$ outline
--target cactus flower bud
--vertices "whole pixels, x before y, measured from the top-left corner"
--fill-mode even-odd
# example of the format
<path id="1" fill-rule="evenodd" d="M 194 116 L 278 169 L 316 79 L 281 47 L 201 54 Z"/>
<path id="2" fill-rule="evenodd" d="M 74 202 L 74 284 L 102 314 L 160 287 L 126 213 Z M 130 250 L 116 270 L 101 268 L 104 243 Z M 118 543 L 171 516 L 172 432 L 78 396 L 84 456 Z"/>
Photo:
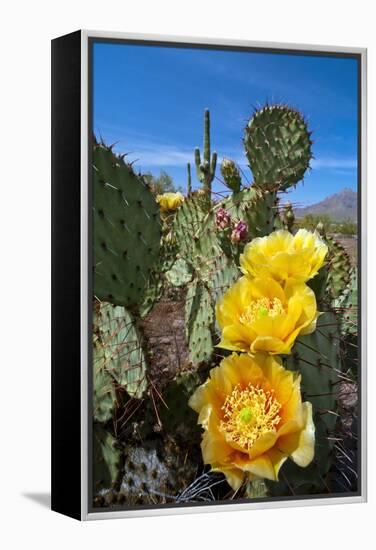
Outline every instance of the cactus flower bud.
<path id="1" fill-rule="evenodd" d="M 231 217 L 229 213 L 223 208 L 220 208 L 216 213 L 216 226 L 223 230 L 229 226 L 231 221 Z"/>
<path id="2" fill-rule="evenodd" d="M 239 170 L 237 166 L 234 161 L 224 158 L 221 164 L 221 173 L 223 177 L 225 183 L 227 187 L 233 191 L 234 193 L 238 193 L 240 191 L 241 183 L 241 179 Z"/>
<path id="3" fill-rule="evenodd" d="M 243 241 L 247 238 L 248 232 L 248 227 L 247 223 L 242 220 L 239 220 L 234 226 L 233 230 L 231 234 L 231 240 L 233 243 L 237 243 Z"/>

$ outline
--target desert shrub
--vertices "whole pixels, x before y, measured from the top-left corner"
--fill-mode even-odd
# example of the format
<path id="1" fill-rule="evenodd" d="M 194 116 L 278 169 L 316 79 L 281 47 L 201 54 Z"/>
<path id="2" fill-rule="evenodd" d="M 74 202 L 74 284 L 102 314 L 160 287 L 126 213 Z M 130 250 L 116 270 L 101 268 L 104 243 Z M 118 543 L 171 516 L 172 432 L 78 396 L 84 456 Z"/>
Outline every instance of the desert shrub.
<path id="1" fill-rule="evenodd" d="M 338 224 L 337 223 L 336 232 L 340 233 L 344 235 L 355 235 L 357 232 L 357 226 L 356 222 L 355 222 L 349 218 Z"/>
<path id="2" fill-rule="evenodd" d="M 320 222 L 323 226 L 323 230 L 328 233 L 332 228 L 333 223 L 329 215 L 325 214 L 318 215 L 308 214 L 296 222 L 299 227 L 311 230 L 314 230 Z"/>

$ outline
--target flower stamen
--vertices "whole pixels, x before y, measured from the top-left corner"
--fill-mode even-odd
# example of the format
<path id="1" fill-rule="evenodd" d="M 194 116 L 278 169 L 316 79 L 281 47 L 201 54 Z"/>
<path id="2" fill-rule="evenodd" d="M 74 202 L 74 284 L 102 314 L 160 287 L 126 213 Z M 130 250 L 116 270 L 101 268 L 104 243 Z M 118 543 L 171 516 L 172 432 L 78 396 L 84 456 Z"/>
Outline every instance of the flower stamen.
<path id="1" fill-rule="evenodd" d="M 239 383 L 226 399 L 222 408 L 224 412 L 223 419 L 220 423 L 220 430 L 225 433 L 227 441 L 232 441 L 247 451 L 248 451 L 261 436 L 268 432 L 275 432 L 281 418 L 278 414 L 281 408 L 280 403 L 274 398 L 273 391 L 266 391 L 261 388 L 249 384 L 246 388 L 242 390 Z"/>
<path id="2" fill-rule="evenodd" d="M 280 315 L 284 314 L 285 310 L 282 303 L 280 299 L 276 297 L 272 299 L 265 297 L 256 300 L 249 305 L 239 318 L 239 321 L 243 324 L 250 324 L 264 317 L 268 316 L 273 318 Z"/>

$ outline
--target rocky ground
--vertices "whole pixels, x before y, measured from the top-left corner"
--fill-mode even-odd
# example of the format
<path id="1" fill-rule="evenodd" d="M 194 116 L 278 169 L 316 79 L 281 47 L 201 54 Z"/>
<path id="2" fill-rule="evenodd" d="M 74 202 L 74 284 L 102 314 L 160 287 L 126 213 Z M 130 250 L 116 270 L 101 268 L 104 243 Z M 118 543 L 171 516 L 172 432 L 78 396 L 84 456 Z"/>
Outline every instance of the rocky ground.
<path id="1" fill-rule="evenodd" d="M 157 383 L 159 387 L 162 387 L 178 373 L 183 371 L 189 367 L 189 354 L 185 337 L 185 302 L 184 297 L 175 296 L 175 300 L 165 296 L 160 302 L 156 303 L 153 309 L 142 322 L 142 327 L 148 343 L 148 348 L 151 353 L 151 377 Z"/>

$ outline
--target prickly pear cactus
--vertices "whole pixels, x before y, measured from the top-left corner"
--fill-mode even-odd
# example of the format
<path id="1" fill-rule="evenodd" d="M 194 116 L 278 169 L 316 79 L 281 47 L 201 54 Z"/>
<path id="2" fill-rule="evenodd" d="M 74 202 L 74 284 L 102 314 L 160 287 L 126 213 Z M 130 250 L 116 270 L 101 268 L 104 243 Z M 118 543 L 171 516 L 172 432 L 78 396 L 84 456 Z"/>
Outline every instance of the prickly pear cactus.
<path id="1" fill-rule="evenodd" d="M 290 186 L 294 186 L 303 178 L 312 157 L 310 133 L 306 122 L 300 112 L 283 105 L 267 105 L 255 112 L 245 129 L 244 144 L 246 153 L 255 183 L 259 188 L 274 190 L 287 190 Z"/>
<path id="2" fill-rule="evenodd" d="M 143 300 L 138 308 L 139 317 L 144 318 L 151 311 L 154 305 L 161 297 L 163 293 L 164 287 L 164 283 L 163 278 L 161 275 L 162 272 L 159 273 L 153 270 L 149 277 L 148 283 L 145 289 L 144 294 Z"/>
<path id="3" fill-rule="evenodd" d="M 358 282 L 357 269 L 353 267 L 350 272 L 350 280 L 346 288 L 342 292 L 339 298 L 334 301 L 334 307 L 338 311 L 340 318 L 341 331 L 343 335 L 349 334 L 356 335 L 358 331 Z"/>
<path id="4" fill-rule="evenodd" d="M 121 452 L 114 436 L 100 424 L 95 423 L 93 429 L 93 449 L 94 479 L 95 481 L 94 490 L 97 495 L 102 490 L 107 490 L 113 487 L 118 480 L 121 470 Z"/>
<path id="5" fill-rule="evenodd" d="M 98 341 L 94 341 L 93 350 L 93 413 L 94 419 L 100 422 L 107 422 L 112 416 L 113 411 L 116 404 L 116 395 L 113 380 L 105 367 L 106 362 L 104 349 Z"/>
<path id="6" fill-rule="evenodd" d="M 178 255 L 186 260 L 196 272 L 206 273 L 212 257 L 218 256 L 221 252 L 220 246 L 218 242 L 217 231 L 215 226 L 213 213 L 208 207 L 208 202 L 201 194 L 192 194 L 184 203 L 176 214 L 172 230 L 174 238 L 178 246 Z"/>
<path id="7" fill-rule="evenodd" d="M 163 396 L 166 406 L 160 407 L 160 417 L 163 428 L 163 430 L 170 434 L 175 434 L 174 436 L 178 443 L 182 445 L 188 443 L 192 444 L 200 442 L 201 431 L 197 423 L 197 418 L 193 411 L 188 405 L 189 399 L 201 381 L 197 372 L 188 371 L 181 374 L 176 377 L 165 391 Z"/>
<path id="8" fill-rule="evenodd" d="M 237 265 L 230 259 L 223 255 L 215 259 L 213 266 L 209 283 L 213 298 L 216 303 L 233 284 L 234 284 L 241 274 Z"/>
<path id="9" fill-rule="evenodd" d="M 123 158 L 114 154 L 111 149 L 101 143 L 95 143 L 93 150 L 94 207 L 93 211 L 94 251 L 94 294 L 98 299 L 127 307 L 129 310 L 141 303 L 150 272 L 158 257 L 160 245 L 161 227 L 159 209 L 151 192 L 142 178 L 134 173 L 132 166 L 126 163 Z"/>
<path id="10" fill-rule="evenodd" d="M 123 307 L 103 303 L 97 306 L 97 310 L 94 320 L 94 330 L 97 335 L 96 347 L 98 348 L 95 364 L 95 381 L 100 382 L 104 372 L 108 375 L 120 386 L 124 388 L 129 396 L 138 398 L 142 396 L 147 386 L 146 371 L 146 362 L 142 344 L 142 339 L 137 327 L 135 320 L 129 312 Z"/>
<path id="11" fill-rule="evenodd" d="M 207 288 L 199 281 L 193 281 L 188 288 L 186 299 L 186 335 L 191 359 L 194 364 L 210 360 L 213 349 L 212 335 L 213 331 L 214 315 L 211 295 Z"/>
<path id="12" fill-rule="evenodd" d="M 341 363 L 339 329 L 337 318 L 334 313 L 325 313 L 319 317 L 316 331 L 310 335 L 299 337 L 291 355 L 286 358 L 286 368 L 300 372 L 301 376 L 302 400 L 312 402 L 316 435 L 315 456 L 313 462 L 306 468 L 300 468 L 291 461 L 286 461 L 281 470 L 279 483 L 268 483 L 269 491 L 274 495 L 324 493 L 328 491 L 328 476 L 334 457 L 335 430 L 338 417 L 338 394 L 342 368 Z"/>
<path id="13" fill-rule="evenodd" d="M 219 203 L 219 206 L 227 210 L 233 219 L 242 220 L 246 222 L 248 227 L 248 241 L 254 238 L 264 236 L 270 233 L 273 229 L 274 221 L 277 210 L 277 200 L 275 194 L 266 190 L 260 190 L 254 187 L 246 188 L 239 192 L 233 194 Z"/>
<path id="14" fill-rule="evenodd" d="M 166 278 L 171 285 L 178 287 L 183 286 L 189 283 L 192 279 L 192 270 L 187 262 L 182 258 L 178 258 L 175 262 L 170 270 L 166 272 Z"/>
<path id="15" fill-rule="evenodd" d="M 221 166 L 221 172 L 224 182 L 229 189 L 234 193 L 238 193 L 241 188 L 241 178 L 239 169 L 235 163 L 235 162 L 230 159 L 223 159 Z"/>
<path id="16" fill-rule="evenodd" d="M 350 285 L 352 268 L 350 259 L 348 254 L 342 245 L 334 238 L 326 234 L 325 238 L 328 245 L 329 252 L 328 265 L 328 279 L 327 290 L 334 300 L 340 298 L 346 288 Z"/>

